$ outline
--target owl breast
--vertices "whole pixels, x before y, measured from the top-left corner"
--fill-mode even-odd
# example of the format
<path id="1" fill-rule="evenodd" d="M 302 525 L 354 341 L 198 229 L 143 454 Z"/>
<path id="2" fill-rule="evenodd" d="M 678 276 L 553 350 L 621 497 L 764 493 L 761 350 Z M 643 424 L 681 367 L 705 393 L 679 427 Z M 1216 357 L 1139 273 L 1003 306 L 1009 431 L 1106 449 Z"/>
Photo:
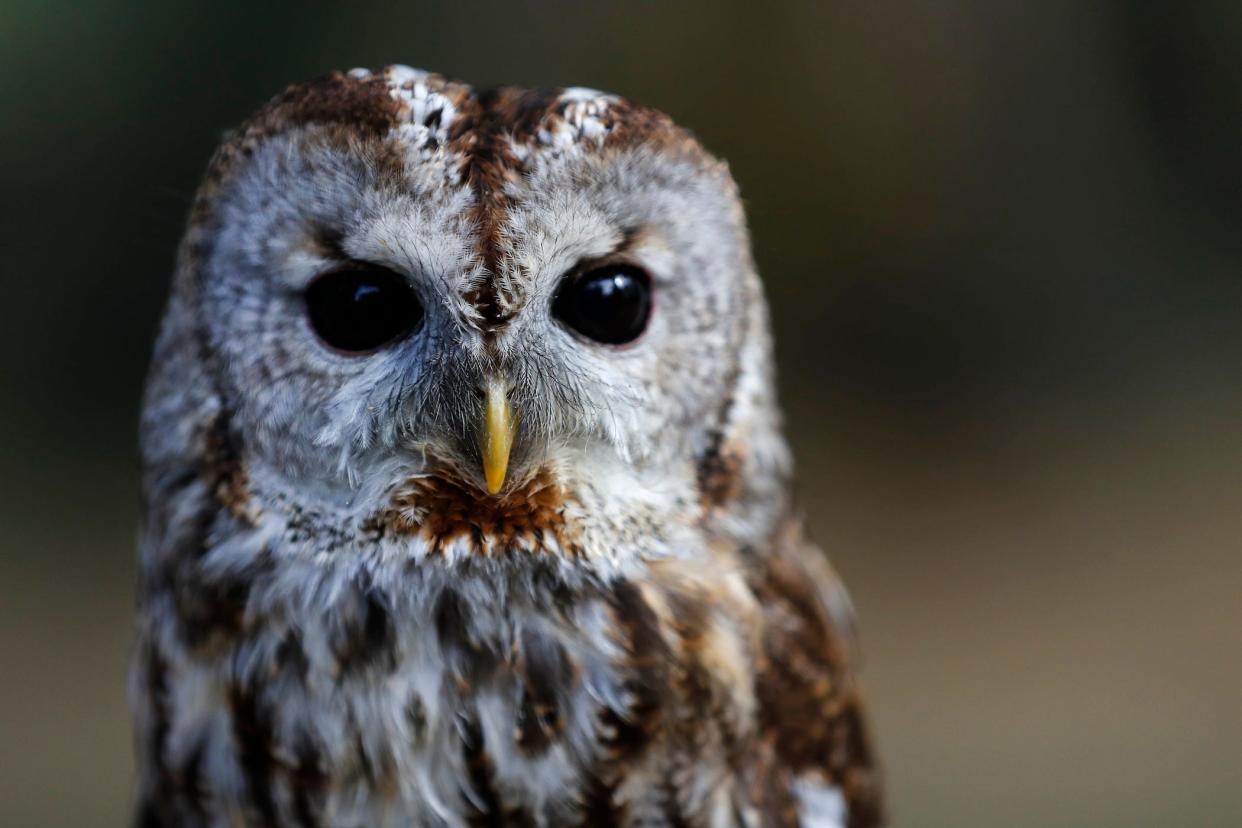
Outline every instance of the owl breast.
<path id="1" fill-rule="evenodd" d="M 671 823 L 691 818 L 721 825 L 744 824 L 747 812 L 768 823 L 793 802 L 778 784 L 759 782 L 776 771 L 766 766 L 754 678 L 764 658 L 759 608 L 741 560 L 669 560 L 650 565 L 642 573 L 583 579 L 556 561 L 482 554 L 451 567 L 410 567 L 407 561 L 335 562 L 289 559 L 269 549 L 261 523 L 171 575 L 167 587 L 151 597 L 154 628 L 143 646 L 140 690 L 151 702 L 152 763 L 165 783 L 147 805 L 167 824 L 186 824 L 214 813 L 232 813 L 256 824 L 322 825 L 459 824 L 503 815 L 519 824 L 620 824 L 647 815 Z"/>

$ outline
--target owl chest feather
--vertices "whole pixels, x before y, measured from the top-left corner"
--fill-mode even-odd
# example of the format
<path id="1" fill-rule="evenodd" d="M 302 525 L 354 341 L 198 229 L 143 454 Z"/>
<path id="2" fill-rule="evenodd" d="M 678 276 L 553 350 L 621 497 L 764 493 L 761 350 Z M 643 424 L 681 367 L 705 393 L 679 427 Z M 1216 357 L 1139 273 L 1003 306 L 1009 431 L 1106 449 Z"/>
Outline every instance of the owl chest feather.
<path id="1" fill-rule="evenodd" d="M 147 805 L 155 824 L 353 825 L 630 825 L 876 825 L 875 778 L 839 631 L 822 594 L 836 576 L 806 568 L 796 537 L 774 536 L 773 548 L 756 553 L 705 535 L 688 536 L 681 552 L 607 568 L 494 539 L 450 560 L 451 545 L 394 530 L 323 549 L 323 529 L 312 517 L 259 519 L 224 507 L 219 484 L 201 491 L 204 520 L 156 523 L 159 543 L 148 549 L 133 684 Z M 408 555 L 415 541 L 436 554 Z"/>
<path id="2" fill-rule="evenodd" d="M 755 598 L 739 573 L 670 559 L 607 578 L 568 573 L 555 561 L 478 559 L 453 566 L 365 557 L 334 561 L 280 558 L 257 535 L 231 540 L 175 567 L 147 596 L 135 691 L 147 699 L 148 760 L 169 793 L 161 805 L 181 819 L 222 814 L 262 824 L 464 824 L 505 813 L 519 824 L 600 824 L 673 814 L 698 815 L 712 824 L 737 824 L 739 808 L 752 806 L 743 792 L 759 727 L 754 677 L 760 658 Z"/>

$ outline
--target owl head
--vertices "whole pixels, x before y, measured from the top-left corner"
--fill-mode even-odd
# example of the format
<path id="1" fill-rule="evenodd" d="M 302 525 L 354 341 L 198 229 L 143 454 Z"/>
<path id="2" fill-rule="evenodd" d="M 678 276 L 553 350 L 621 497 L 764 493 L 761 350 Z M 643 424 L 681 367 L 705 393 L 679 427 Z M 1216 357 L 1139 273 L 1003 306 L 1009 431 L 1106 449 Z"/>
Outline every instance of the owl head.
<path id="1" fill-rule="evenodd" d="M 531 550 L 578 558 L 617 558 L 630 537 L 639 555 L 675 545 L 678 528 L 713 525 L 743 537 L 779 508 L 787 462 L 773 397 L 766 313 L 737 192 L 726 167 L 661 113 L 587 89 L 478 91 L 435 75 L 395 65 L 379 72 L 356 70 L 290 88 L 258 112 L 217 150 L 193 206 L 149 384 L 143 427 L 149 499 L 165 500 L 187 474 L 206 480 L 220 504 L 251 523 L 273 520 L 319 549 L 328 535 L 337 543 L 392 543 L 450 557 Z"/>

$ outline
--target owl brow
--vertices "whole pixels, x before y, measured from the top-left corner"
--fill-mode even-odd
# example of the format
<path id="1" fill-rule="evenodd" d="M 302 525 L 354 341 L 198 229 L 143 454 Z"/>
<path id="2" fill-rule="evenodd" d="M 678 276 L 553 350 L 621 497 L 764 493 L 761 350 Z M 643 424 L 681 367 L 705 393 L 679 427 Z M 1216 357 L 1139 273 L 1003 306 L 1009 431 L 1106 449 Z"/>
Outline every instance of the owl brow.
<path id="1" fill-rule="evenodd" d="M 620 229 L 620 238 L 608 251 L 598 255 L 586 256 L 578 259 L 560 278 L 565 279 L 572 278 L 594 268 L 610 264 L 629 263 L 631 255 L 647 234 L 647 229 L 633 226 L 626 226 Z M 567 251 L 567 248 L 559 248 L 547 257 L 553 259 Z"/>

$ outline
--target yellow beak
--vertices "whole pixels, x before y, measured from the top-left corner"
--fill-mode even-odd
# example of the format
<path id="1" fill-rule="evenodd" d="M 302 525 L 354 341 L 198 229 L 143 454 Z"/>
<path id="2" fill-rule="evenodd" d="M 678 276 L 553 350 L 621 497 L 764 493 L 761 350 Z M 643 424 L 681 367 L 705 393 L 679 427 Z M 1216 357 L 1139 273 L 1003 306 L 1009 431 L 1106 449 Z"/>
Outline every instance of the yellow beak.
<path id="1" fill-rule="evenodd" d="M 504 382 L 496 378 L 488 378 L 485 385 L 484 420 L 480 436 L 480 445 L 486 488 L 491 495 L 501 491 L 505 481 L 514 431 L 514 421 L 507 398 L 507 389 Z"/>

